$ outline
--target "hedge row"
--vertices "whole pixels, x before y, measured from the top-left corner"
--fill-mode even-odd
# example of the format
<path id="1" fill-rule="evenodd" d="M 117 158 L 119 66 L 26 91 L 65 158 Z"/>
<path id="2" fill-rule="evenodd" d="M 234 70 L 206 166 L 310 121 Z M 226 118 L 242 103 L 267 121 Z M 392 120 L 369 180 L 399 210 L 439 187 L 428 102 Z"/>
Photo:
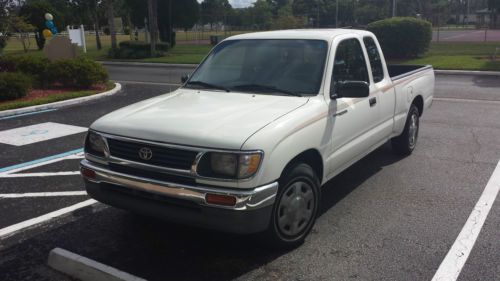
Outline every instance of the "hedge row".
<path id="1" fill-rule="evenodd" d="M 141 41 L 124 41 L 119 43 L 119 48 L 114 49 L 110 49 L 109 54 L 108 52 L 108 57 L 115 59 L 136 59 L 152 57 L 151 52 L 151 44 Z M 153 56 L 160 56 L 164 55 L 164 53 L 168 51 L 169 47 L 170 47 L 168 43 L 160 42 L 156 44 L 156 54 Z"/>
<path id="2" fill-rule="evenodd" d="M 56 86 L 61 86 L 69 88 L 76 88 L 87 89 L 94 85 L 108 82 L 108 76 L 107 72 L 102 65 L 94 61 L 83 57 L 69 60 L 60 60 L 52 62 L 46 58 L 29 56 L 19 56 L 17 57 L 0 57 L 0 101 L 15 99 L 25 96 L 30 88 L 46 88 Z"/>
<path id="3" fill-rule="evenodd" d="M 432 28 L 431 23 L 419 19 L 408 17 L 395 17 L 370 23 L 367 27 L 367 29 L 376 35 L 380 43 L 385 56 L 389 58 L 411 58 L 423 55 L 429 49 L 432 38 Z"/>
<path id="4" fill-rule="evenodd" d="M 76 59 L 66 60 L 59 60 L 52 62 L 43 57 L 25 56 L 20 56 L 16 57 L 8 57 L 0 58 L 0 71 L 7 72 L 20 72 L 32 77 L 35 88 L 45 88 L 56 85 L 61 85 L 65 87 L 80 88 L 88 88 L 96 84 L 104 83 L 108 81 L 108 74 L 102 65 L 90 59 L 81 57 Z"/>
<path id="5" fill-rule="evenodd" d="M 21 98 L 27 95 L 28 92 L 31 87 L 31 78 L 27 75 L 20 73 L 0 72 L 0 102 L 3 101 Z"/>

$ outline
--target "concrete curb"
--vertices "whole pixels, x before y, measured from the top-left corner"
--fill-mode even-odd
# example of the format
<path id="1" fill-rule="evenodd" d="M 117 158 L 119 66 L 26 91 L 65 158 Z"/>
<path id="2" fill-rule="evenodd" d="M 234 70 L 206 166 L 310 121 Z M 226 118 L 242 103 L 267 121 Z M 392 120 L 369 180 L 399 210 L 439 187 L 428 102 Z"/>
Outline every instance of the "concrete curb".
<path id="1" fill-rule="evenodd" d="M 99 61 L 100 63 L 104 65 L 115 66 L 126 66 L 147 67 L 158 67 L 162 68 L 166 67 L 181 68 L 194 68 L 198 66 L 198 64 L 179 64 L 159 63 L 153 63 L 137 62 L 117 61 Z"/>
<path id="2" fill-rule="evenodd" d="M 82 281 L 146 281 L 146 280 L 132 275 L 114 268 L 95 261 L 60 248 L 55 248 L 49 252 L 48 264 L 51 268 L 64 273 L 72 277 Z"/>
<path id="3" fill-rule="evenodd" d="M 101 93 L 89 96 L 72 99 L 56 102 L 41 105 L 37 105 L 33 106 L 10 110 L 0 111 L 0 117 L 7 117 L 7 116 L 11 117 L 17 115 L 23 114 L 52 109 L 56 109 L 85 102 L 98 99 L 105 97 L 110 96 L 120 91 L 122 87 L 120 83 L 115 83 L 115 87 L 111 90 Z"/>
<path id="4" fill-rule="evenodd" d="M 444 75 L 465 75 L 484 76 L 500 76 L 500 72 L 492 71 L 472 71 L 454 70 L 435 70 L 436 75 L 437 74 Z"/>

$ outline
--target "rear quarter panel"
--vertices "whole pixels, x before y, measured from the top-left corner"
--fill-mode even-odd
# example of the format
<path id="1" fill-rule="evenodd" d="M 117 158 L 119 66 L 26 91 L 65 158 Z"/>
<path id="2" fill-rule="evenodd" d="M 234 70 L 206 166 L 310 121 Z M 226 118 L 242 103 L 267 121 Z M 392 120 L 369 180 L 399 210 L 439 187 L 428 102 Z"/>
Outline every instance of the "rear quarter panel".
<path id="1" fill-rule="evenodd" d="M 424 102 L 424 107 L 423 114 L 429 108 L 433 101 L 435 79 L 434 70 L 430 67 L 405 77 L 393 79 L 393 83 L 396 93 L 396 97 L 394 135 L 398 135 L 402 133 L 405 125 L 406 119 L 410 106 L 417 96 L 421 96 Z"/>

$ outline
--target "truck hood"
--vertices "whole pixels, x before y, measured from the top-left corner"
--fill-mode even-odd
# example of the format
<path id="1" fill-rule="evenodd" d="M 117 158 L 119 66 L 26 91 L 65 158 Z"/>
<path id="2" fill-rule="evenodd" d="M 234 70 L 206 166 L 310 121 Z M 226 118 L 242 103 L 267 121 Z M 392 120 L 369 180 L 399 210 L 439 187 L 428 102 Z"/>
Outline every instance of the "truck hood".
<path id="1" fill-rule="evenodd" d="M 187 89 L 178 89 L 177 91 L 140 102 L 120 109 L 104 116 L 91 125 L 91 129 L 105 133 L 153 141 L 193 146 L 226 149 L 239 149 L 252 134 L 275 120 L 307 103 L 308 99 L 301 97 L 278 96 L 231 92 L 203 91 Z"/>

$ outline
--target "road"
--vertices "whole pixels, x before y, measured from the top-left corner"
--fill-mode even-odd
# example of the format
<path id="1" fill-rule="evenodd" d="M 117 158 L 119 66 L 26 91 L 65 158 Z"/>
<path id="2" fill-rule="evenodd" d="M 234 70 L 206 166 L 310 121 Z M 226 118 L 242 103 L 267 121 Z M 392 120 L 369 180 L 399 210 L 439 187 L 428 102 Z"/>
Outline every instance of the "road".
<path id="1" fill-rule="evenodd" d="M 492 77 L 442 75 L 437 77 L 435 102 L 422 119 L 418 146 L 412 156 L 401 158 L 393 155 L 389 145 L 382 146 L 324 186 L 321 214 L 310 236 L 302 246 L 290 251 L 269 250 L 260 244 L 259 237 L 232 235 L 173 224 L 135 215 L 100 204 L 94 204 L 49 221 L 0 238 L 0 280 L 70 280 L 46 266 L 48 252 L 55 247 L 60 247 L 149 280 L 430 280 L 453 244 L 482 193 L 500 158 L 500 79 Z M 140 100 L 167 92 L 175 88 L 182 74 L 191 72 L 188 68 L 135 67 L 114 65 L 108 67 L 111 78 L 123 82 L 124 88 L 119 94 L 100 100 L 40 114 L 0 120 L 0 134 L 8 130 L 50 122 L 55 123 L 76 126 L 67 129 L 86 128 L 96 119 L 108 112 Z M 81 148 L 84 133 L 76 133 L 20 146 L 0 144 L 0 169 L 71 151 L 68 157 L 53 163 L 36 167 L 26 164 L 28 169 L 5 175 L 0 174 L 0 194 L 79 192 L 84 190 L 80 177 L 74 174 L 62 175 L 56 173 L 77 171 L 81 156 L 73 150 Z M 500 199 L 496 198 L 495 202 L 458 280 L 497 280 L 500 273 Z M 0 232 L 5 228 L 89 199 L 85 194 L 43 197 L 0 198 Z"/>

